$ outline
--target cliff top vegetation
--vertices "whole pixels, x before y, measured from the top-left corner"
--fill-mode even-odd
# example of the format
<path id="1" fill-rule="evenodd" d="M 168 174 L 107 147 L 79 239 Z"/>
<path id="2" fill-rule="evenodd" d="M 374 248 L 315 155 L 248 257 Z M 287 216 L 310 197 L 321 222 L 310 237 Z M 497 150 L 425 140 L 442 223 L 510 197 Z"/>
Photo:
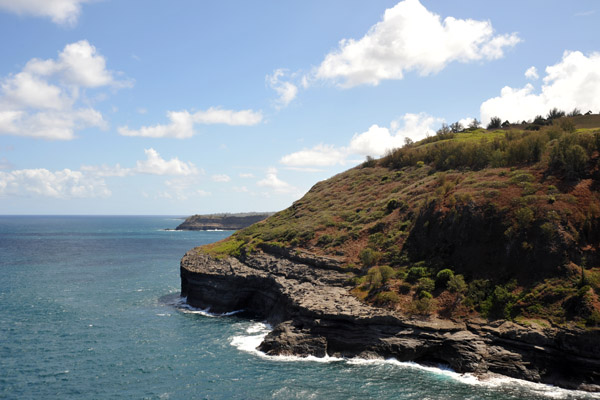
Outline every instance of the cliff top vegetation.
<path id="1" fill-rule="evenodd" d="M 253 252 L 279 248 L 335 259 L 347 268 L 353 294 L 363 301 L 409 314 L 457 319 L 479 317 L 494 319 L 513 319 L 524 323 L 574 325 L 592 329 L 600 323 L 600 179 L 600 114 L 581 115 L 576 109 L 568 116 L 556 109 L 529 122 L 511 124 L 494 118 L 486 130 L 475 123 L 466 129 L 458 124 L 443 126 L 435 135 L 416 143 L 409 142 L 379 159 L 368 158 L 361 165 L 316 184 L 306 195 L 291 206 L 261 222 L 239 231 L 226 240 L 203 247 L 202 251 L 221 257 L 227 255 L 242 258 Z"/>

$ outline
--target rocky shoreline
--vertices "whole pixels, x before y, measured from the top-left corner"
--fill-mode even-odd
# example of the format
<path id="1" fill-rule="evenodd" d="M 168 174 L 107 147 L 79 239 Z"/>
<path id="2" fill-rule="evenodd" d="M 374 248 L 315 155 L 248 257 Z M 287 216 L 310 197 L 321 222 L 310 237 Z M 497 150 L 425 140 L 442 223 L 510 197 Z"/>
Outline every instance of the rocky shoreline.
<path id="1" fill-rule="evenodd" d="M 484 320 L 454 321 L 434 318 L 428 319 L 414 319 L 391 311 L 365 305 L 349 293 L 348 281 L 352 274 L 343 271 L 335 261 L 307 255 L 291 256 L 289 252 L 276 252 L 271 249 L 235 258 L 215 259 L 197 248 L 189 251 L 181 260 L 181 293 L 190 305 L 221 313 L 244 309 L 264 317 L 274 328 L 263 341 L 258 349 L 270 355 L 283 355 L 379 358 L 390 358 L 427 364 L 434 363 L 446 364 L 457 372 L 484 375 L 491 373 L 573 389 L 600 392 L 600 332 L 580 329 L 548 328 L 537 326 L 527 327 L 503 320 L 490 322 Z"/>

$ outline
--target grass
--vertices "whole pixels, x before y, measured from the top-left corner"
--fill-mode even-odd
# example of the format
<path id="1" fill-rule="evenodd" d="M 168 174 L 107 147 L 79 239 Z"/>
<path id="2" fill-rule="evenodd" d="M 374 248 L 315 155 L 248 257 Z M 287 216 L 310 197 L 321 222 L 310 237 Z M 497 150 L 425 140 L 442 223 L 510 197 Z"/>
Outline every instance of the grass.
<path id="1" fill-rule="evenodd" d="M 224 241 L 203 247 L 203 251 L 219 258 L 255 251 L 262 242 L 300 250 L 317 255 L 335 257 L 347 265 L 364 266 L 364 272 L 353 279 L 352 293 L 363 301 L 409 313 L 431 313 L 454 318 L 466 318 L 483 313 L 484 303 L 511 318 L 581 324 L 588 317 L 571 313 L 565 304 L 576 294 L 578 284 L 571 271 L 581 262 L 577 254 L 588 255 L 587 278 L 597 297 L 600 288 L 599 239 L 595 233 L 600 229 L 599 158 L 595 133 L 600 131 L 600 119 L 592 115 L 593 124 L 584 118 L 575 119 L 578 130 L 574 133 L 559 132 L 554 125 L 536 132 L 517 129 L 488 131 L 483 129 L 455 134 L 453 138 L 434 141 L 429 138 L 406 149 L 409 158 L 391 164 L 386 157 L 354 168 L 318 183 L 301 199 L 288 208 L 255 225 L 239 231 Z M 459 241 L 460 237 L 479 227 L 468 221 L 466 209 L 471 217 L 484 216 L 479 224 L 500 224 L 495 228 L 491 225 L 481 230 L 499 229 L 502 251 L 516 251 L 520 256 L 510 262 L 489 267 L 475 247 L 459 258 L 452 255 L 470 245 Z M 418 298 L 418 281 L 408 272 L 415 267 L 423 268 L 427 276 L 434 277 L 440 270 L 448 268 L 463 276 L 468 289 L 463 293 L 451 293 L 445 288 L 435 287 L 431 301 Z M 551 151 L 561 143 L 568 148 L 574 140 L 585 145 L 589 159 L 581 175 L 573 177 L 565 167 L 551 165 Z M 476 159 L 464 158 L 462 163 L 446 163 L 439 157 L 470 156 L 477 153 L 461 153 L 461 146 L 473 150 L 494 144 L 502 153 L 500 158 L 492 158 L 482 167 Z M 535 255 L 558 246 L 570 246 L 563 251 L 569 258 L 556 257 L 556 267 L 549 268 L 536 264 Z M 381 266 L 389 266 L 394 273 L 384 283 L 373 275 Z M 435 234 L 468 222 L 464 229 L 448 237 Z M 414 243 L 424 242 L 429 250 L 421 253 L 414 251 Z M 537 145 L 540 151 L 535 161 L 528 158 Z M 360 259 L 367 249 L 373 256 L 367 261 Z M 439 153 L 446 142 L 449 153 Z M 514 287 L 509 284 L 514 278 L 517 282 Z M 505 302 L 494 307 L 493 301 Z"/>

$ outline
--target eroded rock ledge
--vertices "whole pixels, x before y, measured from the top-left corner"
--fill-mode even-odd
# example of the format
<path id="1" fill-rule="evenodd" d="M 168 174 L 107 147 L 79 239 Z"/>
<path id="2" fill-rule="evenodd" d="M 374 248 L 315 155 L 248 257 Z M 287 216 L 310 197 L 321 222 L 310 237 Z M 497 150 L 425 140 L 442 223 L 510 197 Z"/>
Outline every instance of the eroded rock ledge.
<path id="1" fill-rule="evenodd" d="M 424 363 L 445 363 L 458 372 L 480 374 L 495 373 L 536 382 L 548 383 L 567 388 L 600 392 L 600 332 L 592 331 L 526 327 L 507 321 L 488 322 L 482 320 L 459 323 L 442 319 L 419 320 L 363 304 L 349 294 L 347 285 L 348 275 L 337 268 L 323 267 L 323 263 L 303 264 L 298 257 L 292 261 L 283 254 L 275 255 L 262 252 L 243 257 L 242 261 L 232 258 L 217 260 L 193 248 L 181 259 L 181 293 L 190 305 L 203 308 L 210 307 L 211 311 L 219 313 L 243 309 L 259 314 L 275 327 L 258 349 L 272 355 L 301 355 L 374 358 L 380 357 Z"/>

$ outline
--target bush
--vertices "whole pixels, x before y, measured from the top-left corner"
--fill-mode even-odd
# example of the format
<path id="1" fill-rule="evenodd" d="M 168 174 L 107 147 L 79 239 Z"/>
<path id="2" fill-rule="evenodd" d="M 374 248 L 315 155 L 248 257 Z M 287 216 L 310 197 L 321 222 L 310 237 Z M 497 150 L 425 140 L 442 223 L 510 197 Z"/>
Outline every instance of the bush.
<path id="1" fill-rule="evenodd" d="M 410 311 L 414 314 L 421 315 L 427 315 L 431 314 L 435 307 L 435 301 L 431 298 L 424 297 L 426 298 L 419 299 L 412 302 Z"/>
<path id="2" fill-rule="evenodd" d="M 380 254 L 377 252 L 369 248 L 365 248 L 360 252 L 359 257 L 364 267 L 369 267 L 374 265 L 378 262 L 380 258 Z"/>
<path id="3" fill-rule="evenodd" d="M 390 278 L 391 278 L 396 275 L 394 269 L 389 266 L 385 265 L 384 266 L 380 266 L 379 269 L 382 279 L 382 283 L 384 284 L 388 282 Z"/>
<path id="4" fill-rule="evenodd" d="M 443 269 L 437 273 L 435 283 L 437 288 L 442 288 L 446 287 L 448 281 L 453 277 L 454 277 L 454 273 L 452 270 L 448 269 Z"/>
<path id="5" fill-rule="evenodd" d="M 451 277 L 447 283 L 447 287 L 450 292 L 462 294 L 466 292 L 467 288 L 464 278 L 462 275 L 456 275 L 452 277 Z"/>
<path id="6" fill-rule="evenodd" d="M 425 277 L 424 278 L 420 278 L 418 281 L 418 285 L 417 290 L 419 292 L 429 292 L 433 291 L 435 287 L 435 283 L 433 279 Z"/>
<path id="7" fill-rule="evenodd" d="M 389 200 L 386 206 L 386 209 L 388 213 L 390 213 L 394 211 L 395 209 L 399 208 L 400 204 L 399 204 L 398 200 L 394 199 L 390 199 L 392 200 Z"/>
<path id="8" fill-rule="evenodd" d="M 378 268 L 376 267 L 372 267 L 368 272 L 366 278 L 366 282 L 372 287 L 379 287 L 383 281 L 382 276 Z"/>
<path id="9" fill-rule="evenodd" d="M 504 287 L 500 286 L 496 286 L 493 292 L 484 302 L 481 307 L 482 314 L 487 317 L 493 319 L 505 319 L 510 320 L 512 317 L 512 308 L 516 300 L 516 296 L 509 291 Z"/>
<path id="10" fill-rule="evenodd" d="M 410 282 L 415 282 L 421 278 L 425 277 L 429 274 L 426 268 L 422 266 L 414 266 L 409 269 L 408 272 L 406 280 Z"/>
<path id="11" fill-rule="evenodd" d="M 385 291 L 377 294 L 375 298 L 375 304 L 380 305 L 388 305 L 395 304 L 399 303 L 400 299 L 397 293 L 390 291 Z"/>
<path id="12" fill-rule="evenodd" d="M 497 129 L 501 128 L 502 121 L 501 120 L 499 117 L 492 117 L 486 128 L 486 129 L 490 130 L 491 129 Z"/>

